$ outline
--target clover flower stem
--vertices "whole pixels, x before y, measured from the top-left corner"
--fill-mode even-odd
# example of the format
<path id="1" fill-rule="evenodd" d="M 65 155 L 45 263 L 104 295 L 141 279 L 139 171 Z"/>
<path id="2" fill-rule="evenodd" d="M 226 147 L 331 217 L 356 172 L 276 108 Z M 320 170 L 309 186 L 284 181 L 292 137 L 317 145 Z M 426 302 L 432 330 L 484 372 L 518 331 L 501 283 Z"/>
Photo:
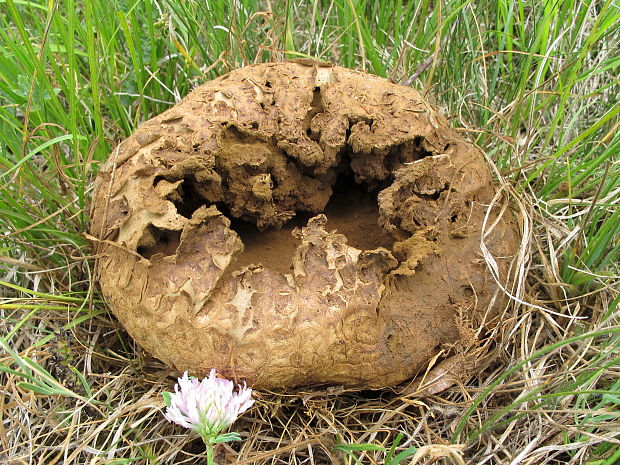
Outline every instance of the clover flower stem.
<path id="1" fill-rule="evenodd" d="M 207 465 L 214 465 L 214 452 L 217 442 L 212 435 L 203 435 L 202 438 L 206 446 Z"/>
<path id="2" fill-rule="evenodd" d="M 205 440 L 206 447 L 207 461 L 207 465 L 213 465 L 214 461 L 214 446 L 211 442 L 209 439 L 209 441 Z"/>

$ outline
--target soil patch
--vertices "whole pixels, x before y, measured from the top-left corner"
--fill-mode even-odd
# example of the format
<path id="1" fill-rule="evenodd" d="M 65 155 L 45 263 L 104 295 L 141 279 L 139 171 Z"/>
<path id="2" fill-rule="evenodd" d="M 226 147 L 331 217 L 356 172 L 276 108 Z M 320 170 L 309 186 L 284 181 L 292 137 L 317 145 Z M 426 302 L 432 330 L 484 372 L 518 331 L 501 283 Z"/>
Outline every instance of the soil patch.
<path id="1" fill-rule="evenodd" d="M 361 250 L 370 250 L 383 247 L 391 250 L 394 240 L 379 224 L 379 211 L 376 192 L 368 192 L 368 187 L 355 183 L 353 177 L 341 174 L 333 188 L 333 192 L 324 210 L 327 219 L 326 230 L 346 235 L 348 245 Z M 280 228 L 272 228 L 262 231 L 249 221 L 232 219 L 231 229 L 238 233 L 244 245 L 244 250 L 236 259 L 233 268 L 237 269 L 250 265 L 261 265 L 266 268 L 283 273 L 291 273 L 293 258 L 296 247 L 300 244 L 300 240 L 294 236 L 293 230 L 303 228 L 314 213 L 298 212 L 295 217 Z"/>

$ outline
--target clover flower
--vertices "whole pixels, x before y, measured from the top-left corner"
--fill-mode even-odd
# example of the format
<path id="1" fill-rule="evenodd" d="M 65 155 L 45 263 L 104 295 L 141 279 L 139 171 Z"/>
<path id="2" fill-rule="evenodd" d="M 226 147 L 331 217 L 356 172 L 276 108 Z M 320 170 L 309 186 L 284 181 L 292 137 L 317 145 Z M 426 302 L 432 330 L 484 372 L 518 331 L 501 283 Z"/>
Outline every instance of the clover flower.
<path id="1" fill-rule="evenodd" d="M 194 377 L 189 377 L 186 371 L 174 387 L 175 393 L 166 392 L 162 393 L 167 408 L 164 415 L 167 420 L 193 430 L 201 436 L 207 447 L 207 457 L 209 465 L 213 463 L 213 445 L 219 443 L 235 440 L 240 440 L 238 433 L 218 434 L 227 428 L 243 413 L 253 405 L 252 394 L 252 389 L 239 385 L 236 393 L 232 381 L 216 377 L 216 371 L 212 369 L 209 376 L 200 381 Z"/>

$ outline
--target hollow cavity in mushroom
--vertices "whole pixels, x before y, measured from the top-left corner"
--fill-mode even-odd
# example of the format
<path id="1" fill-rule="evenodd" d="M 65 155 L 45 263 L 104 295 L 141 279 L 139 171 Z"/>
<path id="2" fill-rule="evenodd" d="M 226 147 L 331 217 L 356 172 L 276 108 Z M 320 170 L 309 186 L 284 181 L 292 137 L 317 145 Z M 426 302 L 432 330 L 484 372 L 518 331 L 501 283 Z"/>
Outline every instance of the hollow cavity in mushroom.
<path id="1" fill-rule="evenodd" d="M 332 188 L 333 192 L 323 212 L 328 219 L 326 229 L 345 235 L 349 246 L 362 250 L 371 250 L 380 247 L 391 249 L 394 242 L 392 238 L 379 224 L 379 212 L 376 190 L 370 190 L 366 183 L 355 183 L 351 172 L 339 174 L 335 184 Z M 252 222 L 236 219 L 231 220 L 231 227 L 240 237 L 244 245 L 244 251 L 236 258 L 235 265 L 237 269 L 250 265 L 261 265 L 266 268 L 284 273 L 290 273 L 294 251 L 301 241 L 292 234 L 294 229 L 306 226 L 308 220 L 317 214 L 306 212 L 298 212 L 296 216 L 281 228 L 270 228 L 261 232 Z"/>
<path id="2" fill-rule="evenodd" d="M 174 208 L 179 217 L 190 221 L 197 209 L 214 205 L 230 222 L 230 229 L 238 235 L 243 245 L 243 251 L 235 255 L 233 265 L 227 268 L 226 276 L 247 266 L 256 265 L 285 274 L 291 271 L 294 253 L 301 242 L 294 232 L 296 228 L 305 227 L 311 218 L 321 213 L 327 216 L 326 230 L 345 235 L 348 246 L 359 250 L 392 249 L 396 240 L 406 235 L 397 227 L 388 232 L 382 224 L 378 196 L 382 190 L 394 183 L 394 173 L 399 169 L 428 157 L 431 153 L 423 149 L 423 139 L 419 136 L 408 142 L 389 148 L 383 156 L 355 154 L 348 143 L 338 154 L 336 164 L 324 173 L 314 174 L 311 169 L 298 167 L 290 161 L 288 154 L 232 129 L 226 132 L 224 153 L 228 143 L 237 146 L 241 140 L 258 146 L 256 160 L 244 160 L 239 164 L 232 163 L 227 159 L 215 167 L 220 171 L 214 179 L 207 177 L 193 166 L 176 165 L 173 172 L 155 175 L 153 186 L 159 197 Z M 148 259 L 157 254 L 174 256 L 181 240 L 181 231 L 148 225 L 138 244 L 138 253 Z M 438 201 L 446 185 L 437 190 L 420 188 L 417 193 L 422 199 Z M 270 217 L 261 218 L 262 213 L 270 208 L 274 211 Z M 279 215 L 290 218 L 286 221 L 273 220 Z M 258 212 L 258 219 L 252 216 L 252 209 Z M 285 171 L 285 179 L 278 172 Z"/>

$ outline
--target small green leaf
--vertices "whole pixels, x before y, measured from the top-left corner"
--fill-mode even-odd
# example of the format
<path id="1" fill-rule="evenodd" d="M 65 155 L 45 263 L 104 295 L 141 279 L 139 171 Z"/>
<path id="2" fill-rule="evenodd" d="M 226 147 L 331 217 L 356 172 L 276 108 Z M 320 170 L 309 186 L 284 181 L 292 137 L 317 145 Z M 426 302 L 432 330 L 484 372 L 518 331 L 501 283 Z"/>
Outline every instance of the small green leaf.
<path id="1" fill-rule="evenodd" d="M 231 433 L 225 433 L 218 436 L 210 442 L 215 443 L 221 443 L 233 441 L 238 441 L 242 440 L 238 433 L 234 432 L 229 432 Z"/>
<path id="2" fill-rule="evenodd" d="M 389 461 L 390 462 L 386 461 L 386 465 L 395 465 L 399 464 L 405 459 L 410 456 L 415 454 L 417 452 L 417 448 L 415 446 L 411 446 L 398 454 Z"/>
<path id="3" fill-rule="evenodd" d="M 11 374 L 22 377 L 31 381 L 36 382 L 37 380 L 35 377 L 30 374 L 22 372 L 17 371 L 7 367 L 7 366 L 0 364 L 0 372 L 3 372 Z"/>
<path id="4" fill-rule="evenodd" d="M 86 394 L 91 398 L 93 397 L 93 394 L 89 384 L 85 377 L 79 370 L 74 367 L 70 365 L 69 364 L 69 369 L 77 376 L 85 390 Z"/>
<path id="5" fill-rule="evenodd" d="M 171 405 L 171 397 L 172 393 L 168 392 L 162 392 L 161 394 L 164 399 L 164 400 L 166 407 L 170 407 Z"/>
<path id="6" fill-rule="evenodd" d="M 404 434 L 400 433 L 399 433 L 395 439 L 387 454 L 386 453 L 385 462 L 386 464 L 390 464 L 393 457 L 396 449 L 402 440 Z"/>
<path id="7" fill-rule="evenodd" d="M 37 385 L 30 383 L 23 382 L 19 382 L 18 385 L 21 388 L 27 389 L 39 394 L 46 395 L 52 395 L 57 394 L 59 393 L 55 391 L 44 386 Z"/>
<path id="8" fill-rule="evenodd" d="M 337 450 L 348 452 L 349 451 L 365 451 L 369 450 L 384 451 L 385 447 L 373 444 L 365 443 L 367 444 L 339 444 L 334 447 L 336 451 Z"/>

